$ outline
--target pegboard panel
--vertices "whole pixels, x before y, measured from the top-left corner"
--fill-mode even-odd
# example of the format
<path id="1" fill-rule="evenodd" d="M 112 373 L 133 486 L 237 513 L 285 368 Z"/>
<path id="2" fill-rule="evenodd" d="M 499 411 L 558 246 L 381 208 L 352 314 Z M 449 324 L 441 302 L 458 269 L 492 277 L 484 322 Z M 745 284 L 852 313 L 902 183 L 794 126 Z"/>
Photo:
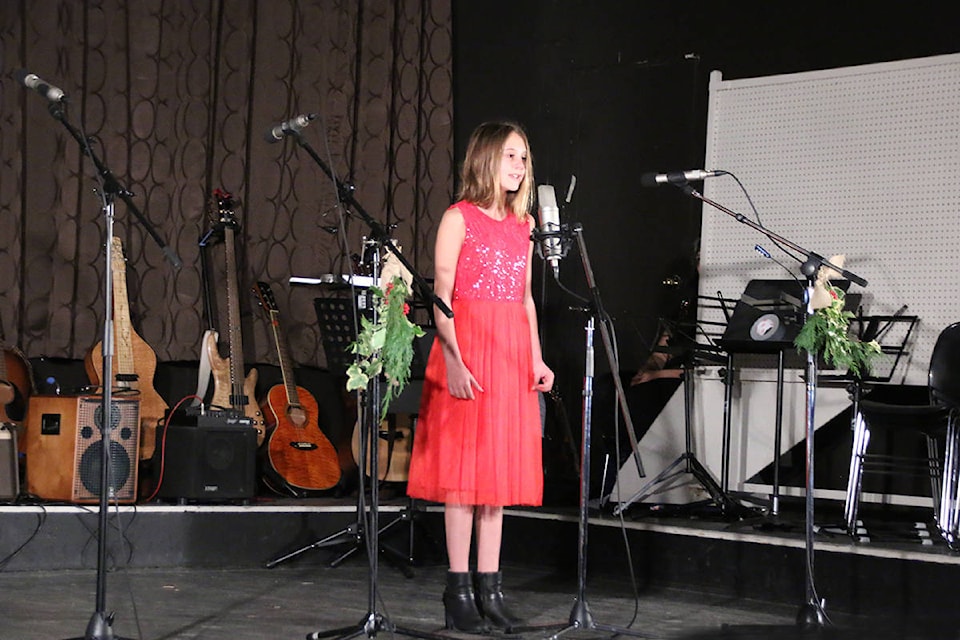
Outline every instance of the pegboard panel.
<path id="1" fill-rule="evenodd" d="M 852 284 L 850 291 L 862 293 L 865 314 L 894 314 L 906 304 L 906 314 L 920 316 L 907 359 L 901 361 L 893 381 L 925 385 L 930 353 L 941 329 L 960 318 L 960 284 L 956 256 L 960 232 L 960 54 L 804 73 L 728 81 L 716 70 L 711 75 L 705 168 L 728 171 L 737 177 L 717 176 L 704 181 L 703 196 L 756 222 L 744 189 L 757 208 L 763 227 L 808 251 L 825 256 L 846 255 L 845 267 L 869 282 L 864 289 Z M 737 298 L 751 278 L 783 279 L 788 271 L 801 280 L 800 262 L 780 251 L 767 236 L 712 206 L 703 205 L 700 294 Z M 717 320 L 715 309 L 702 312 L 701 319 Z M 754 249 L 759 244 L 773 255 L 767 259 Z"/>

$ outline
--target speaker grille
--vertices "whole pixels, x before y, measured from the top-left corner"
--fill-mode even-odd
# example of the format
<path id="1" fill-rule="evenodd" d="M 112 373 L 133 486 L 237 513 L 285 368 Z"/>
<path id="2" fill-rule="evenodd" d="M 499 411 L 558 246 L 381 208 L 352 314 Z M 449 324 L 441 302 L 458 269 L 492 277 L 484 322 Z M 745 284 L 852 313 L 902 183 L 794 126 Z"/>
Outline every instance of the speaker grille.
<path id="1" fill-rule="evenodd" d="M 107 496 L 110 501 L 132 501 L 136 499 L 136 489 L 139 430 L 139 399 L 112 399 L 108 433 L 110 441 L 108 469 Z M 76 502 L 99 501 L 101 493 L 104 425 L 102 399 L 86 397 L 79 400 L 77 417 L 76 470 L 73 480 L 72 499 Z"/>

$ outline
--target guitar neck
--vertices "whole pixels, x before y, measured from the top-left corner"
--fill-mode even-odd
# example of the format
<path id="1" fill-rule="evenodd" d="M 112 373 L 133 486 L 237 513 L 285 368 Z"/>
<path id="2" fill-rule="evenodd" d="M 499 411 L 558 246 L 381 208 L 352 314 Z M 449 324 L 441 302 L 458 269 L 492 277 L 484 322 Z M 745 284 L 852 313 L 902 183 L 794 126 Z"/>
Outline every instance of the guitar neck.
<path id="1" fill-rule="evenodd" d="M 113 307 L 113 329 L 116 366 L 115 376 L 122 380 L 135 373 L 132 331 L 126 275 L 126 262 L 123 254 L 121 240 L 115 236 L 112 240 L 112 253 Z"/>
<path id="2" fill-rule="evenodd" d="M 270 311 L 271 324 L 277 349 L 279 364 L 288 400 L 288 404 L 292 406 L 299 406 L 300 403 L 297 390 L 297 386 L 293 374 L 286 342 L 279 320 L 279 311 Z"/>
<path id="3" fill-rule="evenodd" d="M 235 232 L 233 227 L 228 225 L 224 231 L 226 262 L 228 321 L 229 367 L 231 391 L 231 404 L 234 409 L 244 410 L 243 400 L 245 396 L 244 387 L 244 368 L 239 306 L 238 271 L 235 250 Z"/>

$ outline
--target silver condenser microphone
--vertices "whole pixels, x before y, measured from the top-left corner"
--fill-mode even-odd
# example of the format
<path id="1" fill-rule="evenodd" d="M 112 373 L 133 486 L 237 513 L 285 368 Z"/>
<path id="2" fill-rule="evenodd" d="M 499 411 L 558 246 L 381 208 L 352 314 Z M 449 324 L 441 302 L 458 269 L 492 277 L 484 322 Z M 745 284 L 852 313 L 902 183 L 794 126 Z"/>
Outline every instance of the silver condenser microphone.
<path id="1" fill-rule="evenodd" d="M 540 206 L 541 216 L 540 233 L 552 233 L 557 235 L 541 239 L 541 247 L 544 259 L 548 261 L 553 271 L 555 279 L 559 277 L 559 261 L 562 256 L 562 243 L 559 234 L 561 230 L 559 208 L 557 204 L 555 191 L 553 185 L 538 185 L 538 198 Z"/>

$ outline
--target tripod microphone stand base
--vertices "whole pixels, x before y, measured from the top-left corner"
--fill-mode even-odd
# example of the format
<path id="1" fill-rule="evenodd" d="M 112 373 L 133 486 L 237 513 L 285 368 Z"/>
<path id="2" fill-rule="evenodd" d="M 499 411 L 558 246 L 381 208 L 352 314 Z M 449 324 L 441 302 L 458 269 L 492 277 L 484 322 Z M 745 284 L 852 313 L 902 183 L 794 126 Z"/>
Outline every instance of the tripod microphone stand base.
<path id="1" fill-rule="evenodd" d="M 312 632 L 306 636 L 306 640 L 317 640 L 335 636 L 344 640 L 351 638 L 363 636 L 370 638 L 374 637 L 380 632 L 419 638 L 427 640 L 450 640 L 450 636 L 411 629 L 395 625 L 381 614 L 372 611 L 355 625 L 328 630 Z"/>
<path id="2" fill-rule="evenodd" d="M 98 611 L 94 613 L 89 622 L 83 637 L 72 638 L 68 640 L 133 640 L 113 634 L 112 625 L 114 617 L 113 613 L 107 614 Z"/>
<path id="3" fill-rule="evenodd" d="M 797 616 L 797 626 L 804 630 L 814 630 L 826 627 L 828 623 L 821 606 L 814 602 L 808 602 L 800 607 Z"/>
<path id="4" fill-rule="evenodd" d="M 265 563 L 265 568 L 271 568 L 311 550 L 346 544 L 352 540 L 352 546 L 328 563 L 331 568 L 335 568 L 355 553 L 365 548 L 365 535 L 364 528 L 355 522 L 342 530 Z M 405 564 L 409 561 L 403 554 L 384 544 L 378 543 L 378 551 L 393 564 L 408 578 L 413 578 L 413 571 Z"/>

